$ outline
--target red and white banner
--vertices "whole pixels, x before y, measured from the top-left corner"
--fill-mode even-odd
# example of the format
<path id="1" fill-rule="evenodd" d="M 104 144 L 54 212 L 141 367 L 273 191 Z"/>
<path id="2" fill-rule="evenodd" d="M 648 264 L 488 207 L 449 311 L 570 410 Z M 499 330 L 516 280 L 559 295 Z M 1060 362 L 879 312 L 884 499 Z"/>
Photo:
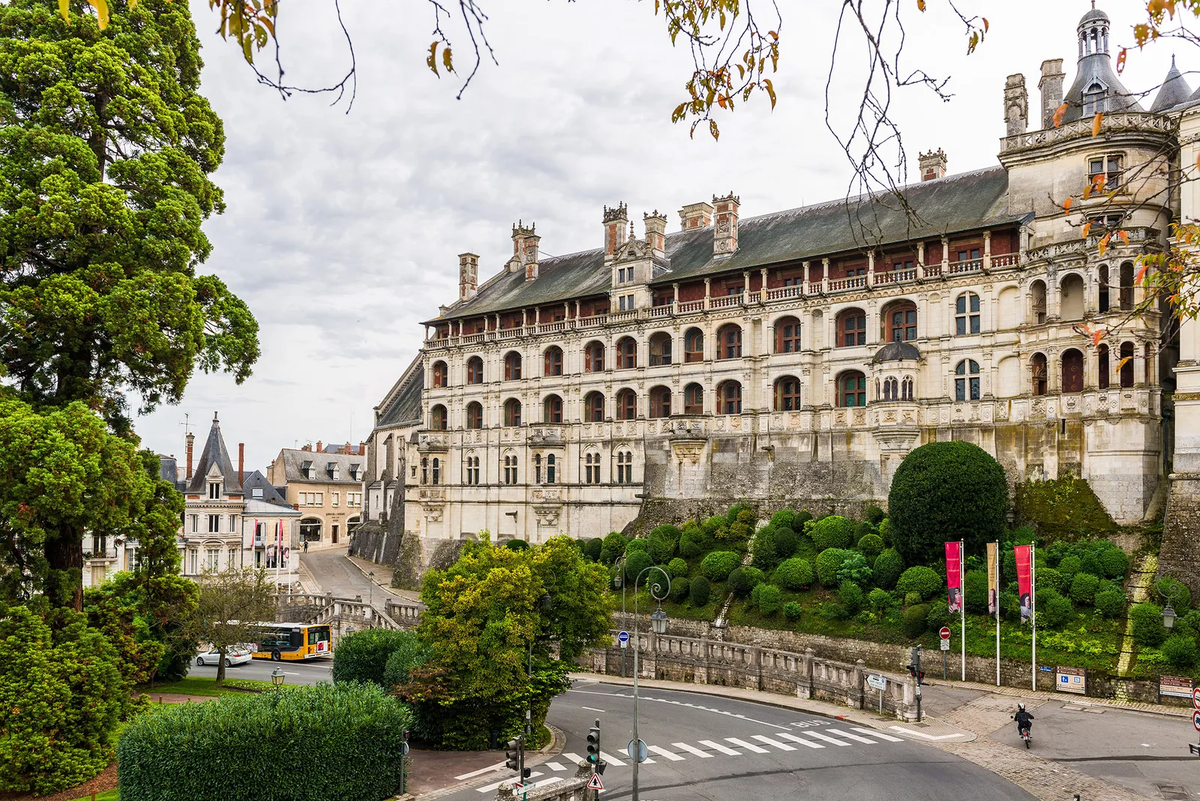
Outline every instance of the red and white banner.
<path id="1" fill-rule="evenodd" d="M 1032 565 L 1032 545 L 1023 545 L 1014 547 L 1019 591 L 1021 621 L 1029 620 L 1032 616 L 1033 610 Z"/>
<path id="2" fill-rule="evenodd" d="M 962 581 L 963 553 L 963 542 L 944 542 L 947 578 L 949 613 L 960 613 L 963 608 L 963 585 Z"/>

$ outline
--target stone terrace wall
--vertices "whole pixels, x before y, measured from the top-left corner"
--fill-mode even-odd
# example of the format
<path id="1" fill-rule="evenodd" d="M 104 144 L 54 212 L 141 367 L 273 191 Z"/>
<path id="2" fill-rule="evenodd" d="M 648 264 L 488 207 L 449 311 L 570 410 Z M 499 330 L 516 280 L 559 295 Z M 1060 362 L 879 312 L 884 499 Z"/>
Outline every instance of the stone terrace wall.
<path id="1" fill-rule="evenodd" d="M 1200 474 L 1172 474 L 1170 484 L 1159 561 L 1160 574 L 1170 574 L 1187 584 L 1194 598 L 1200 596 L 1200 548 L 1196 547 L 1197 535 L 1200 535 Z"/>

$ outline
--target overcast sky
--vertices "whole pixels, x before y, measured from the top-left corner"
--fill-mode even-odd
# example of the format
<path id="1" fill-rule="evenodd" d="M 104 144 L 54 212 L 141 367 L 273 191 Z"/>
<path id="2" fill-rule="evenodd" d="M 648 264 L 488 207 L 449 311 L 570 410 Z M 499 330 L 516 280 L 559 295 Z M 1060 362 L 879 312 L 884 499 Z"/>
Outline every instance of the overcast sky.
<path id="1" fill-rule="evenodd" d="M 424 66 L 433 19 L 426 0 L 354 0 L 343 5 L 358 60 L 358 96 L 349 115 L 320 97 L 296 96 L 286 102 L 256 82 L 233 45 L 220 40 L 207 0 L 192 0 L 205 60 L 203 90 L 226 125 L 226 154 L 215 180 L 225 191 L 227 212 L 205 226 L 215 251 L 200 271 L 218 274 L 248 304 L 259 322 L 262 355 L 251 378 L 240 387 L 229 376 L 195 374 L 180 405 L 164 407 L 135 424 L 145 447 L 182 457 L 185 413 L 201 438 L 217 410 L 228 448 L 247 443 L 247 468 L 263 468 L 283 447 L 367 439 L 375 407 L 419 349 L 425 321 L 457 295 L 457 253 L 479 253 L 481 284 L 511 255 L 511 223 L 536 221 L 543 254 L 560 255 L 602 245 L 601 207 L 625 201 L 642 237 L 641 214 L 656 209 L 668 214 L 668 231 L 678 230 L 678 208 L 733 190 L 746 217 L 844 196 L 850 168 L 824 122 L 826 77 L 839 1 L 778 0 L 784 16 L 775 111 L 760 97 L 721 120 L 720 143 L 669 121 L 691 66 L 686 52 L 673 50 L 651 0 L 491 0 L 488 31 L 500 65 L 485 64 L 460 101 L 457 78 L 435 78 Z M 894 103 L 915 176 L 917 151 L 944 148 L 952 173 L 994 165 L 1003 128 L 1004 76 L 1022 71 L 1030 93 L 1031 116 L 1037 115 L 1039 65 L 1046 58 L 1063 58 L 1068 86 L 1074 77 L 1076 21 L 1091 5 L 1085 0 L 958 0 L 963 10 L 988 15 L 991 33 L 969 58 L 960 25 L 939 0 L 919 15 L 915 0 L 901 0 L 909 35 L 903 67 L 951 77 L 952 101 L 944 104 L 923 87 L 901 90 Z M 321 1 L 285 0 L 279 23 L 289 80 L 312 86 L 336 80 L 349 60 Z M 1123 79 L 1132 91 L 1158 85 L 1169 64 L 1172 44 L 1131 53 Z M 852 38 L 844 72 L 832 90 L 834 115 L 848 120 L 862 86 L 852 66 L 862 58 Z M 1131 27 L 1144 0 L 1106 0 L 1115 44 L 1132 44 Z M 1200 53 L 1178 44 L 1181 68 L 1195 87 Z M 464 32 L 450 25 L 459 69 L 468 66 Z"/>

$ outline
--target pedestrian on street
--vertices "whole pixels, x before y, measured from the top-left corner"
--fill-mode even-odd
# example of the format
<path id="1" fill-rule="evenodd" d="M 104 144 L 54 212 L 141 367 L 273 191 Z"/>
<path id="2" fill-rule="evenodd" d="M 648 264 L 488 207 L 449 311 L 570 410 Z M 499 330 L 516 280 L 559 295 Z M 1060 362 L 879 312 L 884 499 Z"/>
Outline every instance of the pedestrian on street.
<path id="1" fill-rule="evenodd" d="M 307 554 L 308 546 L 308 540 L 304 538 L 303 543 L 303 552 Z"/>

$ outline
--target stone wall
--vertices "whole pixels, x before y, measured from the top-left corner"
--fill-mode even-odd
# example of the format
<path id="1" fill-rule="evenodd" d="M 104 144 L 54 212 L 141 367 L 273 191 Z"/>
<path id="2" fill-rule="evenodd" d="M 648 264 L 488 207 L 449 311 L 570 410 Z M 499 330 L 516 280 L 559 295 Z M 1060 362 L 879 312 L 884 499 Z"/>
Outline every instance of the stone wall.
<path id="1" fill-rule="evenodd" d="M 377 521 L 369 521 L 359 526 L 353 533 L 349 548 L 350 555 L 369 560 L 377 564 L 393 565 L 397 558 L 403 534 L 394 531 Z"/>
<path id="2" fill-rule="evenodd" d="M 1200 597 L 1200 549 L 1196 545 L 1196 538 L 1200 531 L 1200 474 L 1173 473 L 1170 478 L 1169 496 L 1166 508 L 1159 561 L 1160 574 L 1172 575 L 1187 584 L 1194 597 Z"/>

